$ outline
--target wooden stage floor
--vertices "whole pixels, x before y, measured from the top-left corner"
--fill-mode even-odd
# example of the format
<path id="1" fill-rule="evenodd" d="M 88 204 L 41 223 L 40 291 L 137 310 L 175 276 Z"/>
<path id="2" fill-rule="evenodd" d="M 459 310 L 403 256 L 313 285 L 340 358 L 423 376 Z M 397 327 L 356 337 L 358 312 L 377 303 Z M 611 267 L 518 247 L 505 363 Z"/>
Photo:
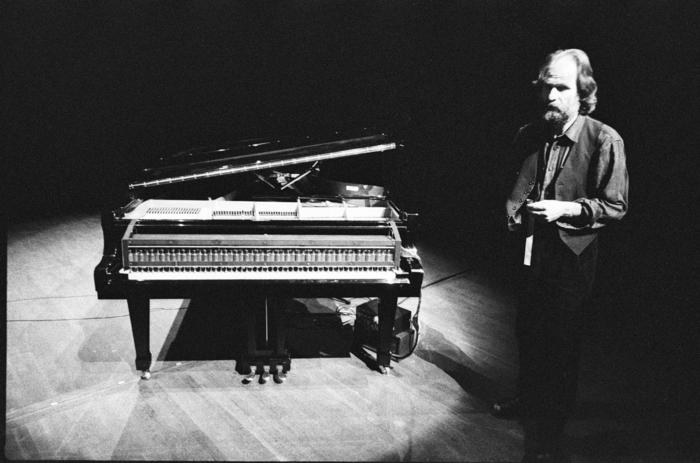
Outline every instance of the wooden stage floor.
<path id="1" fill-rule="evenodd" d="M 102 235 L 98 216 L 77 214 L 9 225 L 7 240 L 7 337 L 5 457 L 15 460 L 182 460 L 427 461 L 506 462 L 521 460 L 523 434 L 518 422 L 494 419 L 488 412 L 490 401 L 513 392 L 516 369 L 513 332 L 514 298 L 506 279 L 475 264 L 469 256 L 428 241 L 420 247 L 426 274 L 420 313 L 421 341 L 414 355 L 394 364 L 388 376 L 378 375 L 353 355 L 295 357 L 286 384 L 242 384 L 229 349 L 236 318 L 228 316 L 225 304 L 211 312 L 191 301 L 157 300 L 151 304 L 151 348 L 155 359 L 151 381 L 139 380 L 133 366 L 134 355 L 126 301 L 97 301 L 91 273 L 102 255 Z M 606 356 L 606 339 L 596 338 L 587 343 L 580 396 L 586 413 L 574 418 L 567 428 L 567 446 L 576 462 L 619 461 L 693 461 L 690 455 L 677 448 L 662 431 L 647 433 L 648 417 L 609 411 L 624 409 L 625 373 Z M 323 300 L 304 301 L 315 308 L 327 306 Z M 416 300 L 405 300 L 401 305 L 415 310 Z"/>

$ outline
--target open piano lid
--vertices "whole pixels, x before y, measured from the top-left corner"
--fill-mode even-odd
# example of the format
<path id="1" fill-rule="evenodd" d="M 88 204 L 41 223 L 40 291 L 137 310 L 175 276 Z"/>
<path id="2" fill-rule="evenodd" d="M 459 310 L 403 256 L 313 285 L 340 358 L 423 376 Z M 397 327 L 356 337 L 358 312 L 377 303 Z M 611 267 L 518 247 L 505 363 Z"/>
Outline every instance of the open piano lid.
<path id="1" fill-rule="evenodd" d="M 279 141 L 259 140 L 249 140 L 230 146 L 213 149 L 195 149 L 181 152 L 169 157 L 160 159 L 162 166 L 143 169 L 144 180 L 128 184 L 130 190 L 199 180 L 247 172 L 251 172 L 353 156 L 396 149 L 398 144 L 383 133 L 352 138 L 312 143 L 308 138 L 305 142 L 294 146 Z"/>

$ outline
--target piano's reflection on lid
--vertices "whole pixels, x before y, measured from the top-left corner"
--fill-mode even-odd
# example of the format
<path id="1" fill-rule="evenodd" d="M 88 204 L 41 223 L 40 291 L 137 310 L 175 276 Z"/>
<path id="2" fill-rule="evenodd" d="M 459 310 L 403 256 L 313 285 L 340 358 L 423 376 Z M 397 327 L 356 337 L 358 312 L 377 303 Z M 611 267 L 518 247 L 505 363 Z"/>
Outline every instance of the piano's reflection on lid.
<path id="1" fill-rule="evenodd" d="M 136 368 L 150 376 L 149 299 L 188 298 L 213 290 L 242 294 L 253 293 L 266 297 L 379 297 L 379 339 L 377 343 L 377 368 L 384 373 L 390 364 L 393 321 L 398 297 L 420 296 L 423 271 L 414 243 L 416 215 L 401 211 L 385 194 L 381 186 L 331 181 L 320 176 L 321 162 L 395 150 L 398 142 L 383 134 L 289 146 L 277 142 L 252 140 L 223 148 L 189 150 L 160 160 L 159 165 L 142 170 L 142 178 L 127 185 L 131 196 L 122 206 L 102 212 L 102 225 L 104 237 L 103 257 L 93 273 L 99 299 L 127 299 L 136 352 Z M 280 329 L 271 349 L 260 349 L 249 343 L 249 351 L 236 363 L 238 372 L 247 373 L 250 366 L 268 364 L 277 381 L 291 368 Z M 272 314 L 273 323 L 279 323 L 279 314 Z"/>

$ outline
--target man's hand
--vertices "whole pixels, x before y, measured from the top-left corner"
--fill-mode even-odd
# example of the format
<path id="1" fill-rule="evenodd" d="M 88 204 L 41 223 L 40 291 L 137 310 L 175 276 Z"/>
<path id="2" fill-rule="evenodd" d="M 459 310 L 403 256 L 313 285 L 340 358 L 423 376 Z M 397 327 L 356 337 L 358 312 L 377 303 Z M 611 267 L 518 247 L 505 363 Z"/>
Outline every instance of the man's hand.
<path id="1" fill-rule="evenodd" d="M 553 200 L 541 200 L 543 201 L 529 202 L 526 205 L 527 211 L 538 219 L 550 222 L 556 221 L 562 217 L 578 217 L 582 212 L 582 207 L 579 203 L 573 202 Z"/>

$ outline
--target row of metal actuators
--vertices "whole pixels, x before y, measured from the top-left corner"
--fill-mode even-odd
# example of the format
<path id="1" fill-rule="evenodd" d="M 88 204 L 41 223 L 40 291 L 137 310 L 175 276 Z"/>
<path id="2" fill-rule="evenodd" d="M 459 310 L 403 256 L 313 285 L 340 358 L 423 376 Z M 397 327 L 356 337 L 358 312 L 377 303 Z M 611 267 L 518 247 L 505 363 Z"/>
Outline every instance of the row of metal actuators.
<path id="1" fill-rule="evenodd" d="M 394 249 L 311 249 L 307 248 L 293 249 L 225 249 L 221 248 L 207 249 L 177 248 L 169 249 L 165 248 L 153 249 L 132 249 L 128 251 L 128 260 L 129 264 L 152 263 L 171 263 L 175 264 L 190 263 L 224 264 L 233 263 L 301 263 L 311 262 L 328 263 L 349 263 L 385 262 L 390 263 L 394 261 Z"/>

